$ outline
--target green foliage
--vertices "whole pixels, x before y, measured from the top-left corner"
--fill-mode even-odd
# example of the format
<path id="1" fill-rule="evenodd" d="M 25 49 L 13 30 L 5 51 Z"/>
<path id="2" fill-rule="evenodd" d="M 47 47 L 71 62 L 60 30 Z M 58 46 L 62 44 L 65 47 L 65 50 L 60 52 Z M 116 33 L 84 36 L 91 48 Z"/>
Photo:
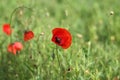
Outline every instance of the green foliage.
<path id="1" fill-rule="evenodd" d="M 120 26 L 119 20 L 120 22 L 119 0 L 88 0 L 50 0 L 15 0 L 0 0 L 0 27 L 1 25 L 0 37 L 0 80 L 120 80 L 120 51 L 119 49 L 120 45 Z M 12 27 L 14 28 L 14 32 L 12 36 L 12 42 L 17 41 L 22 42 L 24 46 L 23 50 L 16 55 L 10 54 L 12 53 L 7 52 L 7 45 L 11 42 L 11 38 L 5 35 L 2 31 L 2 24 L 9 23 L 10 15 L 15 8 L 24 5 L 33 9 L 30 11 L 26 9 L 22 9 L 17 11 L 14 15 L 12 19 Z M 60 46 L 57 53 L 55 50 L 56 45 L 51 42 L 52 33 L 52 29 L 56 27 L 63 27 L 69 30 L 73 37 L 73 41 L 71 47 L 65 51 Z M 26 29 L 34 30 L 35 35 L 34 39 L 27 42 L 23 42 L 23 34 Z M 60 64 L 59 66 L 57 55 L 58 54 L 60 60 Z M 22 11 L 22 15 L 21 12 L 19 12 Z"/>

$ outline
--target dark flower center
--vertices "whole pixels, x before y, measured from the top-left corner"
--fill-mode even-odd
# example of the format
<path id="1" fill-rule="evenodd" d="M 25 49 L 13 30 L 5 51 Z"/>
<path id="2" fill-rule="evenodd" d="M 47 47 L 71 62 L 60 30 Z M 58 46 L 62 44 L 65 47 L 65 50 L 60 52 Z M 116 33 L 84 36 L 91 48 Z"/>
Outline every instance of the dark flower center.
<path id="1" fill-rule="evenodd" d="M 55 42 L 59 44 L 61 43 L 61 39 L 57 37 L 55 37 Z"/>

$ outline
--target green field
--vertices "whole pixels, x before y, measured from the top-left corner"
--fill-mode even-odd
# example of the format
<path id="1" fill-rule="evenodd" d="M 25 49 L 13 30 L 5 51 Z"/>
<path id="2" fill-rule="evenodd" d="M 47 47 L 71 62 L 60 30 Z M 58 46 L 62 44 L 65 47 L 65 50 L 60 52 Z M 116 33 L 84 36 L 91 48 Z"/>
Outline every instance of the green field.
<path id="1" fill-rule="evenodd" d="M 0 0 L 0 27 L 1 25 L 0 32 L 0 80 L 120 80 L 120 0 Z M 52 29 L 57 27 L 61 27 L 69 30 L 72 36 L 72 45 L 67 49 L 63 49 L 58 45 L 58 51 L 59 52 L 55 51 L 56 45 L 51 41 L 52 35 Z M 21 6 L 25 6 L 31 9 L 23 8 L 18 9 L 13 15 L 11 22 L 11 26 L 14 30 L 12 36 L 8 36 L 2 32 L 2 27 L 4 23 L 10 23 L 10 16 L 14 9 Z M 7 49 L 8 44 L 16 41 L 22 42 L 23 46 L 23 50 L 21 50 L 16 56 L 8 52 Z M 29 29 L 35 33 L 35 37 L 31 40 L 27 42 L 23 42 L 23 37 L 24 31 Z M 60 62 L 61 63 L 57 62 L 59 57 Z"/>

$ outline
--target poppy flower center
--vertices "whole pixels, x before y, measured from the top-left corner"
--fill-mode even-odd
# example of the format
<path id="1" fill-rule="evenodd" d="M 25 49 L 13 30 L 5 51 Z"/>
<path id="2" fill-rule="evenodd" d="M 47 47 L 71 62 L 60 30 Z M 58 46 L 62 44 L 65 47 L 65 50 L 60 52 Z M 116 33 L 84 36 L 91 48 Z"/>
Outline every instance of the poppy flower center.
<path id="1" fill-rule="evenodd" d="M 61 43 L 61 39 L 57 37 L 55 37 L 55 42 L 59 44 Z"/>

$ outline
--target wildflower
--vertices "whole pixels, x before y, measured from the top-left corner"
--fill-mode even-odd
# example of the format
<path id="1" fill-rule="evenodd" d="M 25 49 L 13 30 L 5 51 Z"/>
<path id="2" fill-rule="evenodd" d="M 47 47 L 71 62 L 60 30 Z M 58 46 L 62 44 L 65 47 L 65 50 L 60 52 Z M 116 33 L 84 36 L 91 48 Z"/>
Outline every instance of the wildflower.
<path id="1" fill-rule="evenodd" d="M 58 45 L 62 47 L 63 49 L 67 49 L 69 46 L 70 48 L 70 46 L 72 42 L 72 37 L 69 31 L 63 28 L 56 28 L 52 30 L 52 34 L 53 34 L 52 38 L 52 42 L 53 42 Z"/>
<path id="2" fill-rule="evenodd" d="M 16 43 L 12 43 L 8 45 L 8 52 L 10 52 L 14 54 L 15 56 L 17 52 L 17 51 L 21 51 L 23 48 L 23 47 L 22 43 L 18 42 L 14 42 Z"/>
<path id="3" fill-rule="evenodd" d="M 25 31 L 24 36 L 24 41 L 27 41 L 33 38 L 34 37 L 34 33 L 31 31 Z"/>
<path id="4" fill-rule="evenodd" d="M 3 32 L 8 35 L 11 35 L 12 31 L 11 26 L 10 28 L 10 24 L 4 24 L 3 27 Z"/>

